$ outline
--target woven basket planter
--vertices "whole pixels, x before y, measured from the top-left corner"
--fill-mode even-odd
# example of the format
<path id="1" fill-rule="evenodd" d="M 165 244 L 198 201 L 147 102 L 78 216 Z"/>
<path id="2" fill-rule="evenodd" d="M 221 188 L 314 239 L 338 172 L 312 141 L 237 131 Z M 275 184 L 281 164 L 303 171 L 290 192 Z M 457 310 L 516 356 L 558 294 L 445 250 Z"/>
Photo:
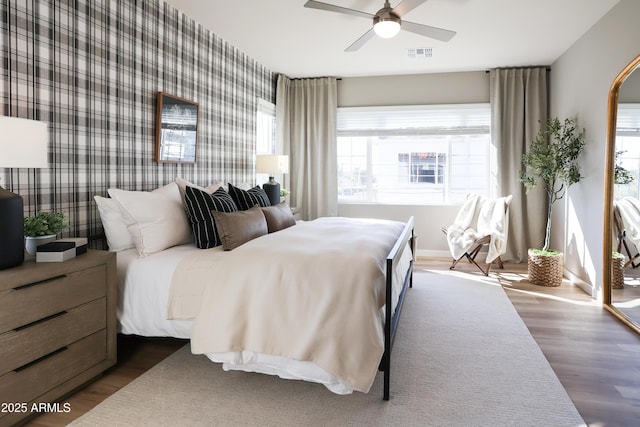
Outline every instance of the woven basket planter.
<path id="1" fill-rule="evenodd" d="M 611 289 L 620 289 L 624 288 L 624 273 L 625 257 L 612 257 L 611 280 Z"/>
<path id="2" fill-rule="evenodd" d="M 534 253 L 531 249 L 528 252 L 528 278 L 530 283 L 542 286 L 556 287 L 562 285 L 563 273 L 563 253 L 559 253 L 555 255 L 543 255 Z"/>

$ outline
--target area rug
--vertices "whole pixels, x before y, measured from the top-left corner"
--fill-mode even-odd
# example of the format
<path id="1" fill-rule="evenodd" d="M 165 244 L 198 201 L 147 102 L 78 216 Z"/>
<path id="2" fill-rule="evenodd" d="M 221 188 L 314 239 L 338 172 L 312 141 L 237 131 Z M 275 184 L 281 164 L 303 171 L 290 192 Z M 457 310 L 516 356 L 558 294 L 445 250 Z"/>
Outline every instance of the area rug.
<path id="1" fill-rule="evenodd" d="M 382 401 L 382 373 L 378 374 L 371 392 L 343 396 L 335 395 L 320 385 L 245 372 L 227 372 L 204 357 L 192 355 L 187 345 L 123 388 L 72 424 L 78 426 L 389 426 L 577 426 L 585 424 L 547 361 L 501 287 L 494 279 L 453 272 L 415 271 L 413 288 L 409 289 L 392 357 L 391 401 Z"/>

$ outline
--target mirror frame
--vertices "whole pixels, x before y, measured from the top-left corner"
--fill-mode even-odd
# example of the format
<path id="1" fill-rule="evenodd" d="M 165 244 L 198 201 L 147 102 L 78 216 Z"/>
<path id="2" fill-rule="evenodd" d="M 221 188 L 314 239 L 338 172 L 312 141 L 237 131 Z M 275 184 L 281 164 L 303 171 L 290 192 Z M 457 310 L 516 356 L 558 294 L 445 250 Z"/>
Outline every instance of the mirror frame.
<path id="1" fill-rule="evenodd" d="M 197 160 L 198 136 L 199 103 L 163 92 L 158 92 L 157 97 L 155 152 L 155 161 L 158 163 L 168 163 L 195 164 Z M 193 139 L 193 143 L 185 143 L 178 141 L 173 141 L 178 145 L 185 147 L 193 146 L 193 155 L 188 157 L 182 156 L 183 157 L 173 159 L 165 157 L 162 153 L 163 139 L 172 140 L 165 135 L 163 130 L 170 125 L 163 111 L 165 104 L 172 105 L 181 111 L 186 113 L 186 115 L 189 119 L 188 127 L 193 127 L 196 129 L 187 131 Z M 180 125 L 185 127 L 185 124 Z"/>
<path id="2" fill-rule="evenodd" d="M 628 76 L 635 70 L 640 67 L 640 56 L 638 56 L 623 69 L 615 79 L 609 91 L 607 121 L 607 137 L 605 157 L 604 183 L 603 242 L 603 306 L 620 320 L 640 334 L 640 325 L 620 311 L 612 304 L 611 291 L 612 254 L 613 242 L 612 223 L 613 215 L 614 177 L 616 134 L 618 101 L 620 88 Z"/>

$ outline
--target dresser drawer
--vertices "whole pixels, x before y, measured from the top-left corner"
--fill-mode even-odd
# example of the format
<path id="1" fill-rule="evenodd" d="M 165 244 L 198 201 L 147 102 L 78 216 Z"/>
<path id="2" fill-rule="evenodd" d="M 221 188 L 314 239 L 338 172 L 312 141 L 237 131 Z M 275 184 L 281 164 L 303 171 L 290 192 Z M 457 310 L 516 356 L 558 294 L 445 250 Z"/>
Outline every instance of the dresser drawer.
<path id="1" fill-rule="evenodd" d="M 60 313 L 90 301 L 105 297 L 106 291 L 107 274 L 105 264 L 95 267 L 84 269 L 15 288 L 0 293 L 0 334 Z"/>
<path id="2" fill-rule="evenodd" d="M 117 289 L 116 253 L 90 250 L 85 254 L 60 263 L 38 263 L 33 260 L 26 260 L 22 265 L 0 271 L 0 402 L 27 403 L 30 408 L 32 403 L 50 403 L 72 392 L 90 381 L 116 363 L 116 334 L 117 326 L 116 311 Z M 19 424 L 35 413 L 27 412 L 0 413 L 0 426 Z"/>
<path id="3" fill-rule="evenodd" d="M 69 345 L 89 335 L 106 328 L 106 298 L 101 298 L 60 313 L 43 321 L 36 322 L 0 335 L 0 346 L 2 353 L 0 360 L 0 375 L 16 370 L 61 348 Z"/>
<path id="4" fill-rule="evenodd" d="M 99 363 L 106 359 L 107 351 L 107 335 L 105 330 L 100 331 L 29 364 L 0 376 L 0 402 L 20 402 L 37 401 L 37 397 Z"/>

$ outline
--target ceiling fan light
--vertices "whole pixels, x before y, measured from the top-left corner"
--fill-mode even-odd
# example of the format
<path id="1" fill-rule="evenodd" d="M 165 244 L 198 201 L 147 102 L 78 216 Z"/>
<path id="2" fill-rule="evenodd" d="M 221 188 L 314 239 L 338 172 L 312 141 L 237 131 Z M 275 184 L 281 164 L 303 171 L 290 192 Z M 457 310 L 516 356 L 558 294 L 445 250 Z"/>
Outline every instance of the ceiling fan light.
<path id="1" fill-rule="evenodd" d="M 400 30 L 400 23 L 395 20 L 380 20 L 374 24 L 374 30 L 377 35 L 383 38 L 391 38 L 398 34 Z"/>

